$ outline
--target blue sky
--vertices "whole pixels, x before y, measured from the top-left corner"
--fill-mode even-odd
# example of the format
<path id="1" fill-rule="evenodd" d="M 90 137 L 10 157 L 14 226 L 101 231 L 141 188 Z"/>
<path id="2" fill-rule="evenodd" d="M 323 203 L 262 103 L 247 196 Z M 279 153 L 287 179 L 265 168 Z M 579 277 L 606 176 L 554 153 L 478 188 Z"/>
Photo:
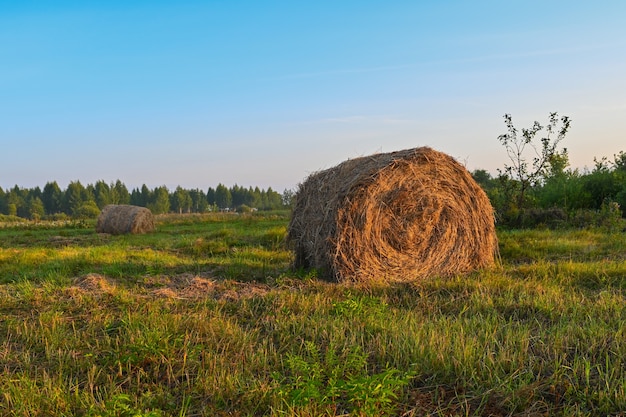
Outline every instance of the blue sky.
<path id="1" fill-rule="evenodd" d="M 471 170 L 481 168 L 494 172 L 508 161 L 496 137 L 505 131 L 502 115 L 510 112 L 517 127 L 529 127 L 535 119 L 545 123 L 551 110 L 572 117 L 572 127 L 565 141 L 573 167 L 593 167 L 593 158 L 612 155 L 626 149 L 626 2 L 618 1 L 571 2 L 567 1 L 290 1 L 0 1 L 0 188 L 42 186 L 55 179 L 62 188 L 75 179 L 86 183 L 121 180 L 130 188 L 146 185 L 205 189 L 218 184 L 269 187 L 279 191 L 294 187 L 309 174 L 353 157 L 426 145 L 454 156 Z"/>

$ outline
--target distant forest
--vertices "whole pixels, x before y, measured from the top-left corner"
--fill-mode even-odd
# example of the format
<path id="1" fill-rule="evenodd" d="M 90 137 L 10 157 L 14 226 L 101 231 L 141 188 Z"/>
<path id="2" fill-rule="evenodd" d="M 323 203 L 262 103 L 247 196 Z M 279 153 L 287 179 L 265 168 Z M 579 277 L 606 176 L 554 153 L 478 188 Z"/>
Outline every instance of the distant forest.
<path id="1" fill-rule="evenodd" d="M 206 192 L 199 189 L 185 189 L 180 186 L 171 191 L 163 185 L 150 190 L 146 185 L 129 191 L 122 181 L 118 180 L 111 184 L 101 181 L 84 186 L 78 181 L 70 182 L 65 190 L 61 189 L 56 181 L 48 182 L 43 189 L 39 187 L 28 189 L 17 186 L 4 191 L 0 186 L 0 214 L 35 220 L 41 219 L 70 218 L 96 218 L 103 207 L 109 204 L 130 204 L 149 208 L 154 214 L 175 213 L 199 213 L 230 210 L 242 212 L 257 210 L 271 210 L 284 208 L 290 206 L 293 193 L 287 189 L 281 194 L 271 189 L 250 188 L 246 188 L 236 185 L 229 188 L 220 183 L 216 188 L 209 187 Z"/>
<path id="2" fill-rule="evenodd" d="M 626 216 L 626 152 L 620 152 L 611 160 L 604 158 L 595 161 L 595 166 L 591 169 L 580 170 L 568 168 L 569 164 L 567 150 L 551 153 L 533 178 L 501 170 L 496 177 L 484 170 L 478 169 L 471 173 L 487 194 L 494 208 L 497 224 L 502 227 L 572 227 L 605 226 L 624 228 L 622 218 Z M 10 220 L 18 217 L 26 219 L 95 218 L 106 204 L 130 204 L 149 208 L 154 214 L 175 213 L 200 213 L 222 211 L 246 212 L 256 210 L 272 210 L 290 208 L 295 192 L 289 189 L 279 193 L 271 189 L 247 188 L 236 185 L 229 188 L 221 184 L 214 188 L 209 187 L 207 191 L 178 187 L 172 191 L 163 186 L 150 189 L 145 185 L 131 191 L 119 180 L 111 184 L 101 181 L 84 186 L 79 181 L 71 182 L 64 191 L 58 185 L 56 181 L 47 183 L 42 190 L 38 187 L 28 189 L 17 186 L 4 191 L 0 186 L 0 220 Z"/>

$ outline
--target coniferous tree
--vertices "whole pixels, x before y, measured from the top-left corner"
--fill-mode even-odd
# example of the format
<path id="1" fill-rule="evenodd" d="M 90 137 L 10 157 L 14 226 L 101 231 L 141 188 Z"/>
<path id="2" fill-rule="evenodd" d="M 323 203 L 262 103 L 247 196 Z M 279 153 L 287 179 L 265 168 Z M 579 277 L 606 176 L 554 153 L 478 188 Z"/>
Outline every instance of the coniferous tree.
<path id="1" fill-rule="evenodd" d="M 203 213 L 208 211 L 208 207 L 209 205 L 206 196 L 201 189 L 196 189 L 188 191 L 192 202 L 192 211 L 198 213 Z"/>
<path id="2" fill-rule="evenodd" d="M 48 182 L 44 187 L 42 194 L 42 200 L 46 214 L 55 214 L 63 212 L 63 204 L 64 196 L 63 192 L 58 185 L 56 181 Z"/>
<path id="3" fill-rule="evenodd" d="M 171 204 L 171 208 L 180 214 L 184 212 L 190 212 L 192 204 L 192 201 L 188 191 L 184 189 L 180 186 L 178 186 L 172 195 Z"/>
<path id="4" fill-rule="evenodd" d="M 8 208 L 7 206 L 8 204 L 6 192 L 0 186 L 0 214 L 8 214 L 7 210 Z"/>
<path id="5" fill-rule="evenodd" d="M 267 192 L 268 209 L 272 210 L 275 209 L 280 209 L 282 206 L 282 199 L 280 194 L 272 189 L 271 187 L 268 187 Z"/>
<path id="6" fill-rule="evenodd" d="M 236 185 L 230 189 L 231 193 L 231 199 L 232 203 L 231 204 L 233 208 L 235 208 L 241 205 L 245 204 L 246 198 L 245 200 L 245 195 L 246 191 L 245 188 Z"/>
<path id="7" fill-rule="evenodd" d="M 163 186 L 155 188 L 153 195 L 153 201 L 148 204 L 148 208 L 155 214 L 164 214 L 169 212 L 170 208 L 170 204 L 169 193 L 167 187 Z"/>
<path id="8" fill-rule="evenodd" d="M 16 185 L 7 193 L 7 198 L 9 209 L 9 214 L 18 216 L 26 218 L 28 217 L 28 212 L 26 204 L 26 200 L 28 193 L 28 191 L 19 187 L 20 186 Z"/>
<path id="9" fill-rule="evenodd" d="M 141 206 L 145 207 L 145 203 L 144 205 L 141 198 L 141 193 L 139 189 L 137 188 L 133 188 L 130 195 L 130 204 L 132 205 Z"/>
<path id="10" fill-rule="evenodd" d="M 248 187 L 248 189 L 244 189 L 245 193 L 245 195 L 244 204 L 250 207 L 254 207 L 254 191 L 252 187 Z"/>
<path id="11" fill-rule="evenodd" d="M 130 204 L 130 194 L 126 186 L 118 179 L 115 184 L 111 186 L 112 194 L 112 200 L 114 204 Z"/>
<path id="12" fill-rule="evenodd" d="M 83 187 L 83 190 L 81 194 L 82 200 L 84 202 L 91 201 L 95 202 L 95 198 L 94 189 L 93 185 L 89 184 L 88 186 Z"/>
<path id="13" fill-rule="evenodd" d="M 39 186 L 36 186 L 35 188 L 28 190 L 27 191 L 28 198 L 33 198 L 37 197 L 37 198 L 41 199 L 43 194 Z"/>
<path id="14" fill-rule="evenodd" d="M 221 209 L 226 209 L 231 207 L 232 203 L 232 198 L 230 190 L 227 187 L 220 183 L 216 188 L 215 193 L 215 202 L 217 206 Z"/>
<path id="15" fill-rule="evenodd" d="M 79 181 L 75 181 L 69 183 L 64 195 L 63 211 L 68 215 L 73 216 L 71 215 L 77 214 L 80 207 L 85 200 L 86 190 L 84 186 Z"/>
<path id="16" fill-rule="evenodd" d="M 153 197 L 153 193 L 144 183 L 141 188 L 141 196 L 143 204 L 140 204 L 145 207 L 149 204 Z"/>
<path id="17" fill-rule="evenodd" d="M 97 205 L 100 209 L 104 208 L 105 206 L 113 203 L 112 199 L 111 190 L 108 184 L 101 180 L 96 182 L 94 187 L 95 201 Z"/>
<path id="18" fill-rule="evenodd" d="M 215 194 L 215 189 L 211 187 L 209 187 L 207 191 L 207 201 L 210 206 L 212 206 L 216 205 Z"/>

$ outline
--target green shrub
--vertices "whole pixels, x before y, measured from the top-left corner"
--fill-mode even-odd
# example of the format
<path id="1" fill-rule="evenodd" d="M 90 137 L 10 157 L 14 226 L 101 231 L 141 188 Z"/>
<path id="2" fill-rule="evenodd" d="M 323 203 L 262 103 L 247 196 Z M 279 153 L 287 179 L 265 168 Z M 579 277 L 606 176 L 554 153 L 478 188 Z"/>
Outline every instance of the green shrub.
<path id="1" fill-rule="evenodd" d="M 239 213 L 248 213 L 252 212 L 252 208 L 247 205 L 243 204 L 240 204 L 242 205 L 238 206 L 236 211 Z"/>
<path id="2" fill-rule="evenodd" d="M 0 222 L 12 223 L 13 222 L 25 222 L 26 220 L 15 215 L 8 215 L 0 214 Z"/>
<path id="3" fill-rule="evenodd" d="M 553 229 L 564 226 L 567 221 L 567 214 L 563 209 L 556 207 L 545 209 L 537 208 L 533 208 L 525 210 L 521 213 L 521 218 L 520 223 L 522 228 L 546 228 Z"/>
<path id="4" fill-rule="evenodd" d="M 609 231 L 616 231 L 621 230 L 624 226 L 624 222 L 621 211 L 620 206 L 617 202 L 606 200 L 602 205 L 600 210 L 589 210 L 585 209 L 577 210 L 571 217 L 570 215 L 569 225 L 578 228 L 587 228 L 598 227 L 603 228 Z"/>
<path id="5" fill-rule="evenodd" d="M 65 221 L 69 219 L 69 216 L 65 213 L 60 212 L 62 213 L 56 213 L 48 215 L 43 216 L 43 220 L 56 221 Z"/>
<path id="6" fill-rule="evenodd" d="M 87 201 L 82 203 L 76 212 L 75 217 L 81 219 L 90 219 L 97 218 L 100 214 L 100 210 L 97 205 L 94 201 Z"/>

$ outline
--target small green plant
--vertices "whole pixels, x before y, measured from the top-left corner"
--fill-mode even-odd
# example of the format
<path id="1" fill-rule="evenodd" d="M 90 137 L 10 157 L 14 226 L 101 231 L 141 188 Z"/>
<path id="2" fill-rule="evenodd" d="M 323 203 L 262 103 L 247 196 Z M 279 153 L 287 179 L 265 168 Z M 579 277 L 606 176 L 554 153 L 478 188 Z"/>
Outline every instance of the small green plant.
<path id="1" fill-rule="evenodd" d="M 622 215 L 621 211 L 620 206 L 617 202 L 606 199 L 602 204 L 599 214 L 599 222 L 598 226 L 606 228 L 609 231 L 620 231 L 623 224 Z"/>
<path id="2" fill-rule="evenodd" d="M 342 317 L 360 317 L 374 321 L 380 320 L 384 321 L 384 317 L 389 313 L 388 305 L 385 301 L 375 297 L 359 295 L 353 295 L 349 293 L 347 299 L 333 303 L 330 313 Z"/>
<path id="3" fill-rule="evenodd" d="M 367 415 L 391 415 L 395 410 L 394 406 L 402 390 L 413 377 L 412 373 L 403 373 L 393 368 L 387 368 L 377 374 L 368 372 L 367 357 L 359 346 L 339 350 L 331 344 L 323 353 L 313 342 L 305 342 L 303 355 L 290 354 L 286 358 L 287 377 L 274 373 L 274 377 L 279 383 L 276 392 L 292 410 L 312 404 L 321 405 L 330 405 L 336 409 L 335 411 L 342 414 L 349 412 Z"/>
<path id="4" fill-rule="evenodd" d="M 110 398 L 105 404 L 104 410 L 100 410 L 96 411 L 92 409 L 87 413 L 86 417 L 162 417 L 163 414 L 159 411 L 149 411 L 147 412 L 139 410 L 133 407 L 133 402 L 130 396 L 125 394 L 117 394 Z"/>

